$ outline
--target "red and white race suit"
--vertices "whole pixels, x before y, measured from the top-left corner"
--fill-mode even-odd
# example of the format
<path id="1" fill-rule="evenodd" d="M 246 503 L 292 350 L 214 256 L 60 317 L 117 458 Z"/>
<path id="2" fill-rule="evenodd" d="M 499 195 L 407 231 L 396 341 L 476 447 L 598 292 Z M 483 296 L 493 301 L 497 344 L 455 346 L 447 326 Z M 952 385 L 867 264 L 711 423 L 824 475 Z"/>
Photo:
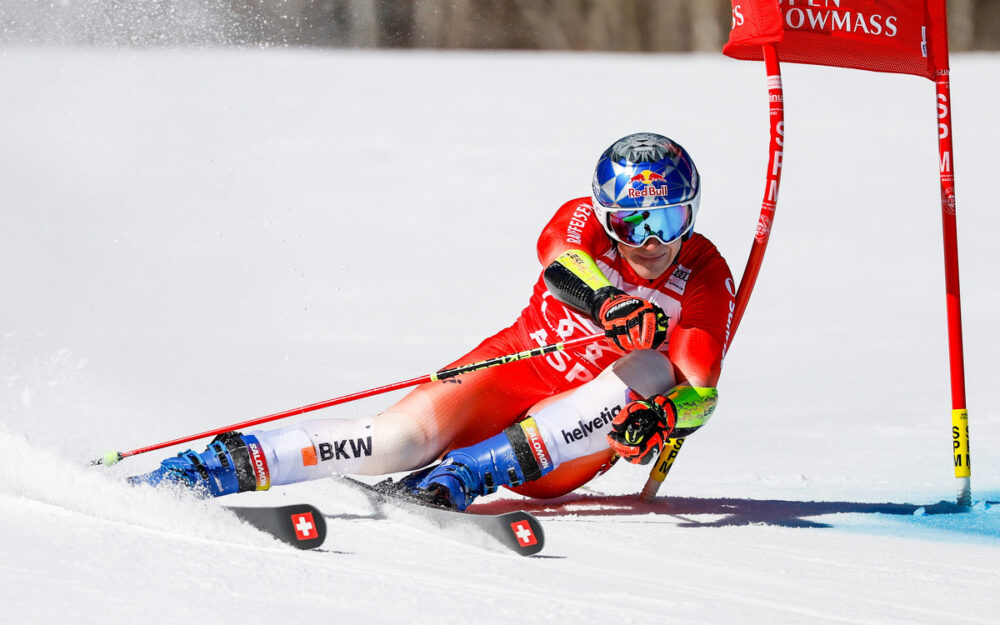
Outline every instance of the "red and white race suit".
<path id="1" fill-rule="evenodd" d="M 538 242 L 538 255 L 543 267 L 566 250 L 581 250 L 589 255 L 615 287 L 655 303 L 669 316 L 668 337 L 658 351 L 667 358 L 622 356 L 602 340 L 579 348 L 469 373 L 452 379 L 420 385 L 381 414 L 356 420 L 313 420 L 274 430 L 254 433 L 267 450 L 272 483 L 281 484 L 322 477 L 332 473 L 381 474 L 412 470 L 433 462 L 450 449 L 471 445 L 497 434 L 531 413 L 558 467 L 551 473 L 516 490 L 533 496 L 557 496 L 580 486 L 608 465 L 612 457 L 605 436 L 611 417 L 624 406 L 628 389 L 648 388 L 660 393 L 679 382 L 708 387 L 716 386 L 727 346 L 736 290 L 728 266 L 711 242 L 697 232 L 684 242 L 674 263 L 659 277 L 650 281 L 639 277 L 619 252 L 594 215 L 589 198 L 579 198 L 563 204 L 543 230 Z M 492 336 L 448 366 L 455 366 L 601 332 L 591 319 L 554 298 L 540 276 L 528 304 L 514 324 Z"/>

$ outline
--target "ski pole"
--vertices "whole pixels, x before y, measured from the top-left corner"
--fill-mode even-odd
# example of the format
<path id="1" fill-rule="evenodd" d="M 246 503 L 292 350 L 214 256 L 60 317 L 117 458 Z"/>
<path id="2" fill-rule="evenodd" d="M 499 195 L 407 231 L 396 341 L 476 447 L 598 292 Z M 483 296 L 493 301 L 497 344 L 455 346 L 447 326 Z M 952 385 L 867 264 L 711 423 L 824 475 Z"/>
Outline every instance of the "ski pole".
<path id="1" fill-rule="evenodd" d="M 440 370 L 411 379 L 369 389 L 269 415 L 149 446 L 123 452 L 107 451 L 99 458 L 91 461 L 91 465 L 104 465 L 109 466 L 125 458 L 195 440 L 315 411 L 329 407 L 425 383 L 447 379 L 471 372 L 552 353 L 587 344 L 605 337 L 602 333 L 538 347 L 517 353 L 500 356 L 478 362 Z"/>

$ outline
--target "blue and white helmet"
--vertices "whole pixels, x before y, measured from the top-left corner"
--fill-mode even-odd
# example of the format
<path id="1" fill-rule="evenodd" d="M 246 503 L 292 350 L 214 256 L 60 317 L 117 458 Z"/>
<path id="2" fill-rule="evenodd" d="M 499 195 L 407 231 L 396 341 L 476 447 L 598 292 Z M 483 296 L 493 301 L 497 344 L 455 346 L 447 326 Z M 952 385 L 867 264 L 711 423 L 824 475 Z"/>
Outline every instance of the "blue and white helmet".
<path id="1" fill-rule="evenodd" d="M 688 235 L 694 226 L 700 199 L 700 180 L 695 164 L 683 147 L 665 136 L 653 133 L 635 133 L 619 139 L 602 154 L 596 166 L 593 181 L 593 208 L 609 236 L 625 245 L 639 246 L 654 236 L 663 243 L 670 243 Z"/>

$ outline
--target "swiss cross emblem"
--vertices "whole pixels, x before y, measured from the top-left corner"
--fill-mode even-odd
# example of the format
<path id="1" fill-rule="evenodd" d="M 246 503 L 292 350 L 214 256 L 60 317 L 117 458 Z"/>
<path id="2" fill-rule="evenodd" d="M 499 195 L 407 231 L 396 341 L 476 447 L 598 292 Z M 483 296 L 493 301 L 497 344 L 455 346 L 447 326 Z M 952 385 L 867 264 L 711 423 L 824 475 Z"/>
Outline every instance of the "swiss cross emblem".
<path id="1" fill-rule="evenodd" d="M 538 541 L 528 522 L 526 521 L 518 521 L 511 524 L 512 531 L 518 540 L 518 544 L 522 547 L 526 547 L 536 545 Z"/>
<path id="2" fill-rule="evenodd" d="M 314 539 L 318 536 L 313 516 L 311 512 L 296 514 L 291 516 L 292 523 L 298 540 L 305 540 Z"/>

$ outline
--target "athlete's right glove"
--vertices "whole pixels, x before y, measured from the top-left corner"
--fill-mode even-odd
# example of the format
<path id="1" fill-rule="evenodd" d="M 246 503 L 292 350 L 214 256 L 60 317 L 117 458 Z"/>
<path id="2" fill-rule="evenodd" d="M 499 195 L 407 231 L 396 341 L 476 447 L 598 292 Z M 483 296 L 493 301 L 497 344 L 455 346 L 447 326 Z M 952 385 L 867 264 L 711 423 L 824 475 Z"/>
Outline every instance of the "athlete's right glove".
<path id="1" fill-rule="evenodd" d="M 677 412 L 672 400 L 657 394 L 649 399 L 630 402 L 616 417 L 612 423 L 612 429 L 607 436 L 611 448 L 628 462 L 636 464 L 646 464 L 660 453 L 675 427 L 677 419 Z"/>
<path id="2" fill-rule="evenodd" d="M 617 288 L 607 287 L 607 295 L 602 299 L 594 317 L 604 328 L 606 338 L 613 348 L 623 353 L 638 349 L 655 349 L 663 343 L 667 336 L 668 318 L 661 308 L 650 302 L 641 298 L 629 295 Z"/>

